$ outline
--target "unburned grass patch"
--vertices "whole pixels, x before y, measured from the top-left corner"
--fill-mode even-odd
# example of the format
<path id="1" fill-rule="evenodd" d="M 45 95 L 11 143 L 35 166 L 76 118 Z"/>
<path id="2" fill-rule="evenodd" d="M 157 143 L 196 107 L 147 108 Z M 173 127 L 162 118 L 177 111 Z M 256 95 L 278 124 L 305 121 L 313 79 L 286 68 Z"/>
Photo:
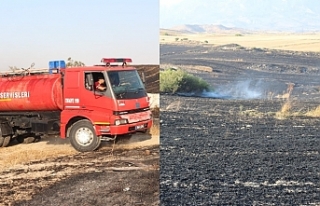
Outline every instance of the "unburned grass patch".
<path id="1" fill-rule="evenodd" d="M 286 117 L 292 116 L 291 110 L 292 108 L 292 102 L 290 101 L 286 101 L 282 106 L 280 110 L 281 111 L 276 112 L 275 115 L 276 118 L 281 119 L 288 118 Z"/>
<path id="2" fill-rule="evenodd" d="M 239 111 L 239 115 L 249 117 L 260 118 L 266 115 L 265 113 L 257 111 L 258 110 L 252 109 L 251 110 Z"/>
<path id="3" fill-rule="evenodd" d="M 320 106 L 317 106 L 316 108 L 305 113 L 305 116 L 314 117 L 320 117 Z"/>

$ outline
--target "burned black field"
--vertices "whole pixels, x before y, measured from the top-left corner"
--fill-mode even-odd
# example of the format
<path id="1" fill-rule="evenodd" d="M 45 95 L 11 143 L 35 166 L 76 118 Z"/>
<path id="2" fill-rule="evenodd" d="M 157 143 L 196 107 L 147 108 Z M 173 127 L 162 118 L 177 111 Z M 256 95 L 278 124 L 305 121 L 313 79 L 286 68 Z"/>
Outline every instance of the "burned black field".
<path id="1" fill-rule="evenodd" d="M 169 107 L 168 111 L 161 111 L 161 183 L 161 199 L 162 205 L 176 205 L 219 205 L 223 204 L 234 205 L 275 205 L 320 204 L 320 137 L 319 132 L 320 120 L 316 118 L 309 118 L 299 117 L 282 120 L 267 116 L 266 111 L 277 112 L 282 102 L 277 101 L 261 100 L 244 101 L 238 100 L 222 100 L 201 98 L 162 96 L 162 107 Z M 239 111 L 242 106 L 244 110 L 259 109 L 266 115 L 249 116 L 244 115 Z M 180 107 L 171 110 L 169 105 L 173 102 L 180 102 Z"/>
<path id="2" fill-rule="evenodd" d="M 205 79 L 219 92 L 235 97 L 228 99 L 189 97 L 177 96 L 163 94 L 160 99 L 161 103 L 160 172 L 160 193 L 161 205 L 320 205 L 320 117 L 310 117 L 310 111 L 316 113 L 315 108 L 320 105 L 319 79 L 320 62 L 318 54 L 257 50 L 212 48 L 200 46 L 183 46 L 161 45 L 161 64 L 186 65 L 199 65 L 211 67 L 213 72 L 202 71 L 188 67 L 188 71 Z M 293 91 L 288 93 L 287 88 L 290 83 L 294 84 Z M 240 83 L 249 80 L 249 84 Z M 290 108 L 284 107 L 290 103 Z"/>

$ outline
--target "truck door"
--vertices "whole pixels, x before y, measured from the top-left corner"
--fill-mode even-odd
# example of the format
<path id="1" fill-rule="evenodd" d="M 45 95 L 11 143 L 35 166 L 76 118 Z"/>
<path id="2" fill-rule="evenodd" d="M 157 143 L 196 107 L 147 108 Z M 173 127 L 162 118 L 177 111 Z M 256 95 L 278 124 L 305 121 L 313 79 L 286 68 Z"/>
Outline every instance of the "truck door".
<path id="1" fill-rule="evenodd" d="M 84 109 L 95 110 L 99 108 L 102 109 L 113 109 L 112 107 L 114 104 L 112 100 L 112 95 L 111 91 L 108 87 L 107 81 L 109 81 L 105 77 L 103 72 L 93 72 L 85 71 L 83 77 L 84 75 L 83 83 L 84 81 L 82 88 L 83 88 L 83 92 L 81 94 L 81 108 Z M 106 87 L 106 89 L 104 90 L 100 90 L 96 87 L 99 85 L 102 87 Z M 99 82 L 102 78 L 104 80 L 100 82 Z"/>
<path id="2" fill-rule="evenodd" d="M 80 89 L 81 85 L 80 76 L 81 73 L 78 71 L 70 71 L 70 69 L 66 75 L 65 74 L 64 81 L 64 97 L 65 109 L 80 109 L 80 104 L 79 106 L 80 100 Z"/>

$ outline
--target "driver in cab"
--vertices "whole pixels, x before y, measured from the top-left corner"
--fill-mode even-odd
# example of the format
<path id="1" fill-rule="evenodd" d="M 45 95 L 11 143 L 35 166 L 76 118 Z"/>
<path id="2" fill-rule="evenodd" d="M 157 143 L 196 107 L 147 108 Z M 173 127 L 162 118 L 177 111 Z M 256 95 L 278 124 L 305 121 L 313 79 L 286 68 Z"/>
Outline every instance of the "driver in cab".
<path id="1" fill-rule="evenodd" d="M 95 81 L 95 86 L 96 90 L 101 91 L 99 92 L 104 92 L 106 90 L 106 86 L 104 86 L 105 81 L 104 78 L 99 78 L 99 79 L 96 83 Z"/>

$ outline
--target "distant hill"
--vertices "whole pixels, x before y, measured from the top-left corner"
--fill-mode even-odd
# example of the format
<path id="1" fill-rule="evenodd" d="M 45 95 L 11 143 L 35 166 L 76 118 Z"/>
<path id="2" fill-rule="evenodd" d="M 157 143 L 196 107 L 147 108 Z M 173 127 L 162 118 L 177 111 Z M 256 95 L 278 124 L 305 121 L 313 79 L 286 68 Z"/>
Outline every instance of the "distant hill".
<path id="1" fill-rule="evenodd" d="M 190 34 L 199 33 L 242 33 L 240 34 L 248 33 L 252 33 L 248 30 L 238 28 L 234 28 L 228 27 L 221 25 L 204 25 L 192 24 L 194 25 L 188 24 L 184 24 L 186 25 L 182 25 L 176 26 L 168 29 L 164 29 L 171 33 L 175 31 L 175 32 L 186 33 L 192 33 Z"/>
<path id="2" fill-rule="evenodd" d="M 168 35 L 166 34 L 175 35 L 187 34 L 191 34 L 194 32 L 184 31 L 186 30 L 171 29 L 160 29 L 160 35 Z"/>

